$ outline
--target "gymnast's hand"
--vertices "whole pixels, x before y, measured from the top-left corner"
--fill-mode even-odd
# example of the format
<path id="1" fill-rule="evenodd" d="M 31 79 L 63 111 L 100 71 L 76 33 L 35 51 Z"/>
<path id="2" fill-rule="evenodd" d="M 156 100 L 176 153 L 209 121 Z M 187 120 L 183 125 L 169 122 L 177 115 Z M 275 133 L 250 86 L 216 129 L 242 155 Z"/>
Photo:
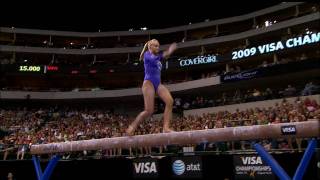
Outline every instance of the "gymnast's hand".
<path id="1" fill-rule="evenodd" d="M 169 48 L 168 50 L 170 55 L 171 54 L 177 49 L 177 43 L 172 43 Z"/>
<path id="2" fill-rule="evenodd" d="M 167 50 L 163 52 L 163 56 L 164 58 L 168 58 L 177 48 L 177 43 L 173 43 L 169 46 L 168 50 Z"/>

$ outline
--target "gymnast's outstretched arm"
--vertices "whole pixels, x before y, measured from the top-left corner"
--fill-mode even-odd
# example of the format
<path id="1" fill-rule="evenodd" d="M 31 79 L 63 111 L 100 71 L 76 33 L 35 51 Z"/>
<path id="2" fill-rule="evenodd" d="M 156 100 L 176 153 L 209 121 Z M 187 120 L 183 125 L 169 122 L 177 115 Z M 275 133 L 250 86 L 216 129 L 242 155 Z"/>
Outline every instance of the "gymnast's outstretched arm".
<path id="1" fill-rule="evenodd" d="M 166 60 L 177 48 L 177 44 L 176 43 L 172 43 L 169 47 L 168 49 L 163 52 L 163 56 Z"/>

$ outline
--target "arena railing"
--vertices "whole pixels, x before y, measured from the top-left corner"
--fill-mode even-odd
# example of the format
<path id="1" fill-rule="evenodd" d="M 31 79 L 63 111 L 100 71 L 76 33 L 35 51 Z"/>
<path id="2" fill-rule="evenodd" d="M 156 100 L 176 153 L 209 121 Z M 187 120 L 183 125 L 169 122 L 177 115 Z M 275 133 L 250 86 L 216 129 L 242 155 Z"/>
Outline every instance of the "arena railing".
<path id="1" fill-rule="evenodd" d="M 188 48 L 197 46 L 212 45 L 210 44 L 220 43 L 242 39 L 267 33 L 286 28 L 302 24 L 309 22 L 316 21 L 320 19 L 320 13 L 316 12 L 311 14 L 296 18 L 281 22 L 275 24 L 266 28 L 253 29 L 248 31 L 243 32 L 230 35 L 209 38 L 205 39 L 182 42 L 178 43 L 179 48 Z M 59 54 L 87 55 L 109 54 L 120 53 L 138 53 L 141 51 L 141 47 L 116 48 L 84 49 L 86 50 L 78 49 L 74 49 L 52 48 L 30 47 L 18 46 L 0 45 L 0 51 L 9 52 L 17 52 L 36 53 Z M 168 44 L 161 46 L 161 50 L 168 48 Z"/>
<path id="2" fill-rule="evenodd" d="M 181 31 L 190 30 L 218 25 L 222 24 L 226 24 L 246 20 L 252 19 L 256 17 L 271 13 L 293 7 L 303 4 L 303 2 L 285 2 L 287 3 L 282 3 L 278 5 L 247 14 L 234 17 L 227 18 L 215 20 L 214 21 L 197 23 L 194 24 L 175 27 L 160 29 L 151 30 L 143 31 L 121 31 L 99 32 L 78 32 L 60 31 L 28 29 L 18 28 L 10 28 L 0 27 L 0 32 L 13 33 L 29 34 L 42 35 L 63 36 L 76 37 L 102 37 L 125 36 L 130 36 L 156 34 L 161 34 L 172 33 Z"/>

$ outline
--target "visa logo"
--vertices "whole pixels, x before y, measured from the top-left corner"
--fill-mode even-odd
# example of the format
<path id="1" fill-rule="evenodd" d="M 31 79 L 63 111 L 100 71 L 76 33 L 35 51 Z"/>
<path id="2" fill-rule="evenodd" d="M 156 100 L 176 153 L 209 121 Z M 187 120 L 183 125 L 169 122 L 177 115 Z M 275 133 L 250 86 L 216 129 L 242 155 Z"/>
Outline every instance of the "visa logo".
<path id="1" fill-rule="evenodd" d="M 138 173 L 157 173 L 156 165 L 155 162 L 144 162 L 146 163 L 142 162 L 144 163 L 134 163 L 135 172 Z"/>
<path id="2" fill-rule="evenodd" d="M 245 165 L 253 165 L 262 164 L 262 162 L 261 157 L 257 156 L 258 157 L 254 156 L 251 156 L 253 157 L 241 157 L 242 163 Z"/>

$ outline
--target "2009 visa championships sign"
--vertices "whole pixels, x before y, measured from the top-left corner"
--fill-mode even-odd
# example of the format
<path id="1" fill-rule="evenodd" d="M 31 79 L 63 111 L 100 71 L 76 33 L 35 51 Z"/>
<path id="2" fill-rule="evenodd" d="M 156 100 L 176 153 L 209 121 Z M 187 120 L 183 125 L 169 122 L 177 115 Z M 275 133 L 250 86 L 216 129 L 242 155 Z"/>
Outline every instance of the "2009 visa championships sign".
<path id="1" fill-rule="evenodd" d="M 305 36 L 296 37 L 288 39 L 285 41 L 272 42 L 272 43 L 260 45 L 256 47 L 253 47 L 242 50 L 234 51 L 232 53 L 232 60 L 235 60 L 252 56 L 276 51 L 281 50 L 288 48 L 291 48 L 305 45 L 313 43 L 316 43 L 320 41 L 320 32 L 316 33 L 314 33 L 303 35 Z"/>

